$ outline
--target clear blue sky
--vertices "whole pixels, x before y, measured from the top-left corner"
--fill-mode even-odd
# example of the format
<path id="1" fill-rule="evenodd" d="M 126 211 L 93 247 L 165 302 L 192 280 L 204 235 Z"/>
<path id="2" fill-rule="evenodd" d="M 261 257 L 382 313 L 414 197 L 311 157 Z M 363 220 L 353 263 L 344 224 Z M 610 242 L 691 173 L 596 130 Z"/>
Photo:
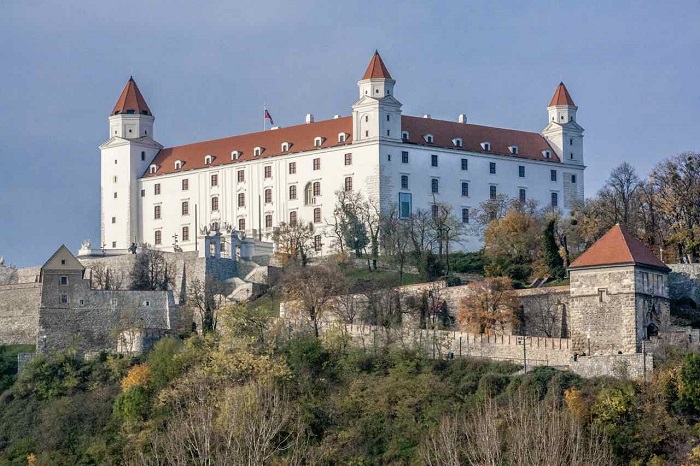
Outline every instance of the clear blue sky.
<path id="1" fill-rule="evenodd" d="M 602 185 L 611 167 L 628 160 L 644 177 L 658 160 L 685 150 L 700 150 L 699 134 L 700 122 L 700 5 L 699 1 L 615 2 L 427 2 L 231 1 L 188 2 L 178 1 L 118 2 L 1 0 L 0 9 L 0 255 L 19 266 L 42 264 L 62 242 L 75 251 L 87 237 L 99 244 L 99 146 L 107 137 L 107 117 L 129 75 L 133 74 L 156 118 L 155 139 L 167 146 L 260 130 L 263 101 L 279 125 L 300 124 L 307 112 L 320 119 L 349 114 L 357 93 L 356 84 L 376 47 L 397 82 L 395 93 L 407 115 L 431 114 L 435 118 L 455 119 L 462 112 L 474 123 L 539 131 L 546 125 L 546 106 L 560 80 L 565 82 L 579 108 L 578 120 L 585 128 L 586 195 L 591 195 Z"/>

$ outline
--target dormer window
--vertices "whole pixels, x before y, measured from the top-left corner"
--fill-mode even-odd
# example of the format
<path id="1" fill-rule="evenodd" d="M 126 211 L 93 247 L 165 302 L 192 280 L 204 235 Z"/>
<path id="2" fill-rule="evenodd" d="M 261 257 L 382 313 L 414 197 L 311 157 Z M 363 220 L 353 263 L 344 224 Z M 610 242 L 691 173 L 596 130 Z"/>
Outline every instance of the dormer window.
<path id="1" fill-rule="evenodd" d="M 460 148 L 462 147 L 463 143 L 462 139 L 460 138 L 453 138 L 452 141 L 454 146 Z"/>
<path id="2" fill-rule="evenodd" d="M 541 152 L 543 153 L 541 154 L 545 157 L 543 158 L 550 159 L 551 157 L 551 152 L 549 150 L 545 150 Z"/>
<path id="3" fill-rule="evenodd" d="M 283 142 L 281 145 L 281 151 L 284 152 L 288 152 L 290 147 L 290 143 L 288 142 Z"/>
<path id="4" fill-rule="evenodd" d="M 434 138 L 432 134 L 426 134 L 425 136 L 424 134 L 424 139 L 427 143 L 431 144 L 434 142 Z"/>
<path id="5" fill-rule="evenodd" d="M 231 154 L 231 160 L 238 160 L 240 156 L 240 152 L 238 151 L 232 151 Z"/>
<path id="6" fill-rule="evenodd" d="M 153 174 L 156 173 L 157 169 L 157 165 L 153 164 L 149 166 L 149 173 Z"/>
<path id="7" fill-rule="evenodd" d="M 263 151 L 263 148 L 258 146 L 254 148 L 253 155 L 256 156 L 256 157 L 261 155 Z"/>
<path id="8" fill-rule="evenodd" d="M 490 142 L 481 142 L 480 144 L 483 150 L 486 151 L 490 151 L 491 149 L 491 147 Z"/>
<path id="9" fill-rule="evenodd" d="M 320 137 L 315 137 L 314 140 L 314 147 L 321 147 L 324 138 Z"/>
<path id="10" fill-rule="evenodd" d="M 345 143 L 346 141 L 347 136 L 346 133 L 343 132 L 338 134 L 338 142 L 341 143 Z"/>
<path id="11" fill-rule="evenodd" d="M 182 168 L 183 162 L 179 160 L 176 160 L 174 164 L 175 170 L 180 170 Z"/>
<path id="12" fill-rule="evenodd" d="M 516 146 L 512 145 L 514 146 L 509 146 L 509 150 L 512 155 L 517 155 L 518 153 L 518 146 Z"/>
<path id="13" fill-rule="evenodd" d="M 409 132 L 407 131 L 402 131 L 402 140 L 404 141 L 408 141 L 409 137 Z"/>
<path id="14" fill-rule="evenodd" d="M 204 161 L 205 165 L 209 165 L 211 164 L 213 159 L 212 155 L 206 155 L 204 159 Z"/>

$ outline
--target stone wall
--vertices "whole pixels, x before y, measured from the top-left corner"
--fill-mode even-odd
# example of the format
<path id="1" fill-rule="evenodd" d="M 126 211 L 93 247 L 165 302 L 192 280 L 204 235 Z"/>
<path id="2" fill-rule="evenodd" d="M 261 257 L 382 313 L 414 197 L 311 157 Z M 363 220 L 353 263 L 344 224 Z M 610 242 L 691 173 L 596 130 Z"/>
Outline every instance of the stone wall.
<path id="1" fill-rule="evenodd" d="M 39 307 L 41 288 L 39 283 L 23 283 L 17 284 L 0 286 L 0 345 L 17 344 L 35 344 L 36 340 L 39 317 Z"/>
<path id="2" fill-rule="evenodd" d="M 700 306 L 700 264 L 672 264 L 668 266 L 673 270 L 669 276 L 669 287 L 670 297 L 672 300 L 691 299 L 696 305 Z"/>
<path id="3" fill-rule="evenodd" d="M 608 355 L 579 356 L 576 361 L 572 361 L 570 365 L 570 369 L 583 377 L 592 377 L 607 376 L 628 379 L 640 379 L 651 374 L 653 367 L 653 354 L 649 353 L 636 353 L 632 354 Z"/>

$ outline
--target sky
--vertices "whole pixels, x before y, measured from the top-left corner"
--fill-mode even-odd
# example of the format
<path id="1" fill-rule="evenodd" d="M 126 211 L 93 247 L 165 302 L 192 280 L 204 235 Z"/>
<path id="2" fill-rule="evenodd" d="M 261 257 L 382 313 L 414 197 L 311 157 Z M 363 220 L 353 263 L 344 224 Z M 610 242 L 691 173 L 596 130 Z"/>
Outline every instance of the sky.
<path id="1" fill-rule="evenodd" d="M 463 112 L 471 123 L 541 132 L 547 122 L 546 107 L 558 83 L 563 80 L 579 108 L 576 120 L 584 127 L 585 192 L 590 197 L 603 185 L 611 169 L 626 160 L 645 178 L 661 159 L 685 151 L 699 151 L 700 93 L 700 1 L 596 1 L 586 2 L 538 1 L 363 1 L 121 1 L 117 2 L 0 0 L 0 257 L 19 266 L 40 265 L 63 243 L 75 252 L 85 238 L 99 244 L 99 145 L 108 138 L 107 117 L 129 77 L 133 75 L 155 116 L 154 138 L 166 147 L 262 130 L 263 104 L 282 127 L 301 123 L 308 112 L 319 120 L 349 114 L 358 94 L 356 85 L 376 48 L 396 81 L 395 95 L 403 104 L 403 114 L 454 120 Z"/>

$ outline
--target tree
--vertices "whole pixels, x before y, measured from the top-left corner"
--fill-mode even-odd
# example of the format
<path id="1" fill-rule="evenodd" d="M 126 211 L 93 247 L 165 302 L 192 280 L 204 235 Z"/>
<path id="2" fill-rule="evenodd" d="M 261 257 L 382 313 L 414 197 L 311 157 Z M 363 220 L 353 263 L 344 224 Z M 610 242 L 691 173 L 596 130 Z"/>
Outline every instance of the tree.
<path id="1" fill-rule="evenodd" d="M 409 222 L 400 219 L 396 207 L 392 206 L 386 215 L 382 218 L 382 242 L 384 255 L 391 259 L 398 265 L 399 273 L 399 285 L 403 284 L 404 267 L 408 258 L 409 249 L 411 245 L 411 235 Z"/>
<path id="2" fill-rule="evenodd" d="M 560 254 L 560 249 L 556 242 L 555 233 L 556 218 L 550 218 L 547 222 L 542 237 L 542 249 L 543 261 L 551 278 L 560 279 L 564 278 L 566 271 L 564 267 L 564 262 Z"/>
<path id="3" fill-rule="evenodd" d="M 287 301 L 292 301 L 289 305 L 297 314 L 310 321 L 313 327 L 315 336 L 319 337 L 318 323 L 325 313 L 331 306 L 333 299 L 344 292 L 346 288 L 344 281 L 344 277 L 335 264 L 324 263 L 315 266 L 290 269 L 285 275 L 285 283 L 284 288 Z"/>
<path id="4" fill-rule="evenodd" d="M 279 252 L 294 260 L 301 260 L 301 264 L 304 268 L 308 264 L 309 256 L 313 250 L 315 230 L 313 223 L 300 221 L 293 224 L 282 222 L 277 230 L 273 233 L 273 240 L 278 246 Z"/>
<path id="5" fill-rule="evenodd" d="M 213 277 L 205 277 L 205 279 L 196 278 L 191 281 L 189 285 L 189 292 L 187 296 L 187 303 L 188 307 L 199 314 L 203 334 L 217 329 L 217 311 L 223 303 L 222 297 L 225 290 L 224 284 L 220 281 Z"/>
<path id="6" fill-rule="evenodd" d="M 466 296 L 462 299 L 458 316 L 458 320 L 462 327 L 478 333 L 487 333 L 502 332 L 506 330 L 507 325 L 512 325 L 518 322 L 517 313 L 520 307 L 520 303 L 513 291 L 511 279 L 504 277 L 497 278 L 488 278 L 482 281 L 470 283 L 467 287 Z"/>
<path id="7" fill-rule="evenodd" d="M 552 337 L 563 337 L 564 329 L 561 329 L 562 321 L 562 305 L 559 297 L 555 294 L 545 289 L 536 290 L 536 294 L 522 298 L 526 303 L 527 314 L 525 323 L 528 335 Z M 559 330 L 559 334 L 557 336 L 557 330 Z"/>
<path id="8" fill-rule="evenodd" d="M 617 220 L 629 229 L 635 229 L 632 223 L 634 212 L 635 194 L 641 183 L 634 168 L 628 163 L 624 162 L 612 170 L 606 184 L 605 195 L 610 197 L 610 203 L 612 204 Z"/>
<path id="9" fill-rule="evenodd" d="M 489 223 L 484 234 L 484 255 L 486 262 L 485 270 L 488 276 L 508 276 L 515 280 L 523 282 L 529 279 L 532 273 L 532 267 L 538 255 L 540 227 L 537 219 L 529 214 L 510 209 L 503 218 L 497 218 Z"/>
<path id="10" fill-rule="evenodd" d="M 168 290 L 172 284 L 173 280 L 173 267 L 167 260 L 163 252 L 159 250 L 153 249 L 147 246 L 143 246 L 138 254 L 136 254 L 130 277 L 132 290 L 151 291 Z"/>
<path id="11" fill-rule="evenodd" d="M 444 203 L 434 203 L 434 212 L 432 218 L 434 225 L 433 229 L 437 234 L 436 238 L 438 243 L 439 258 L 443 260 L 443 245 L 445 249 L 445 254 L 444 256 L 446 268 L 446 274 L 449 274 L 449 247 L 451 242 L 459 242 L 464 230 L 463 224 L 452 212 L 452 206 Z"/>
<path id="12" fill-rule="evenodd" d="M 340 217 L 340 228 L 346 246 L 354 251 L 357 257 L 361 257 L 362 253 L 366 251 L 367 246 L 371 246 L 367 258 L 369 270 L 377 270 L 377 263 L 379 255 L 379 239 L 382 225 L 379 202 L 373 197 L 365 199 L 361 192 L 347 191 L 343 190 L 336 191 L 337 202 L 335 210 Z"/>

